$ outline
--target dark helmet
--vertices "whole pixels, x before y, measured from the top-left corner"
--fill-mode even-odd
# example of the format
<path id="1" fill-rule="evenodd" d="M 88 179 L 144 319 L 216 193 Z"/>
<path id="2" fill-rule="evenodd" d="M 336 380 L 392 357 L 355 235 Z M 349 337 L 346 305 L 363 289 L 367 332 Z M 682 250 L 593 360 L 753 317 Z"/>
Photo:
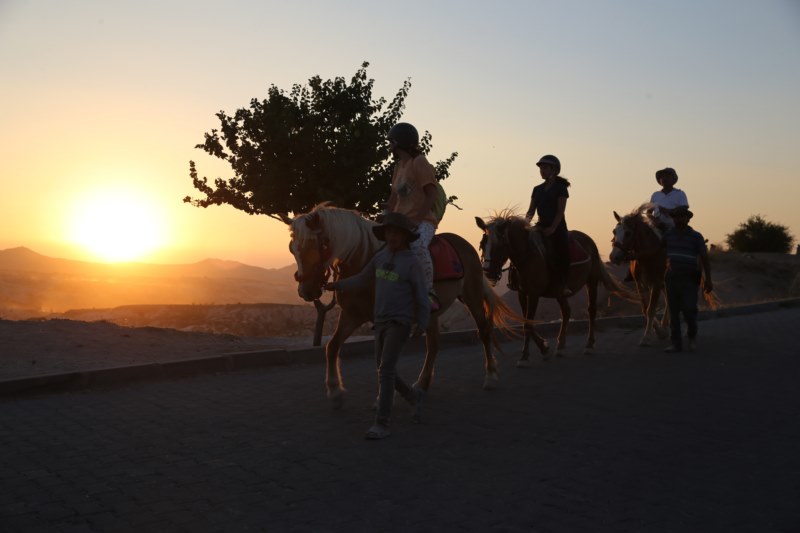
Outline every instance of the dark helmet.
<path id="1" fill-rule="evenodd" d="M 400 122 L 394 125 L 390 130 L 387 137 L 391 141 L 395 141 L 400 149 L 410 151 L 417 147 L 419 140 L 419 135 L 417 130 L 412 124 Z"/>
<path id="2" fill-rule="evenodd" d="M 557 175 L 560 174 L 561 166 L 559 159 L 553 155 L 543 155 L 540 159 L 535 165 L 540 166 L 546 164 L 553 166 Z"/>

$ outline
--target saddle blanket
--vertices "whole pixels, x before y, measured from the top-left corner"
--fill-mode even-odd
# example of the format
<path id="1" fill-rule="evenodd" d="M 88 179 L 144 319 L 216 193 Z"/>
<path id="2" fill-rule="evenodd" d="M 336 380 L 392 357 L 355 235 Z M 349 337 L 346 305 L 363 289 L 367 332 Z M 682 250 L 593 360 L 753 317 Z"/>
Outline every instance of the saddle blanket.
<path id="1" fill-rule="evenodd" d="M 570 265 L 575 265 L 590 261 L 589 260 L 589 255 L 578 242 L 574 239 L 570 238 L 568 242 Z"/>
<path id="2" fill-rule="evenodd" d="M 456 251 L 452 245 L 444 238 L 435 234 L 429 246 L 429 250 L 434 264 L 434 281 L 451 280 L 461 279 L 464 275 L 464 268 Z"/>

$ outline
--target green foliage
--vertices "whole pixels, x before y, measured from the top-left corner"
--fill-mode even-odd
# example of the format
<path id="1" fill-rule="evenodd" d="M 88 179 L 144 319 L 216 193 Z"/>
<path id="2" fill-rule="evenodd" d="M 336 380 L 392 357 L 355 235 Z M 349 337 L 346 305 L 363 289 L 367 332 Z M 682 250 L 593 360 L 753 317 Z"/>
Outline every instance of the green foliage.
<path id="1" fill-rule="evenodd" d="M 221 111 L 216 114 L 221 127 L 205 134 L 205 143 L 195 146 L 230 164 L 234 176 L 227 180 L 217 178 L 211 186 L 206 177 L 199 178 L 195 163 L 190 160 L 190 174 L 195 188 L 206 196 L 198 199 L 187 196 L 183 201 L 199 207 L 227 204 L 250 214 L 264 214 L 282 220 L 291 213 L 296 214 L 308 211 L 320 202 L 328 201 L 339 207 L 355 209 L 367 215 L 378 214 L 389 194 L 393 161 L 386 137 L 390 128 L 400 120 L 411 84 L 406 80 L 390 103 L 384 97 L 374 100 L 372 94 L 374 80 L 367 78 L 366 61 L 348 83 L 341 77 L 324 81 L 318 76 L 312 77 L 306 86 L 295 84 L 289 93 L 272 85 L 265 100 L 252 99 L 249 108 L 238 109 L 232 117 Z M 450 165 L 457 155 L 455 151 L 448 159 L 435 164 L 438 180 L 448 178 Z M 420 141 L 424 153 L 430 153 L 431 135 L 426 131 Z"/>
<path id="2" fill-rule="evenodd" d="M 769 222 L 759 215 L 753 215 L 745 222 L 739 225 L 737 230 L 726 236 L 726 243 L 731 250 L 749 253 L 761 252 L 774 253 L 787 253 L 791 250 L 794 239 L 788 228 L 782 225 Z"/>

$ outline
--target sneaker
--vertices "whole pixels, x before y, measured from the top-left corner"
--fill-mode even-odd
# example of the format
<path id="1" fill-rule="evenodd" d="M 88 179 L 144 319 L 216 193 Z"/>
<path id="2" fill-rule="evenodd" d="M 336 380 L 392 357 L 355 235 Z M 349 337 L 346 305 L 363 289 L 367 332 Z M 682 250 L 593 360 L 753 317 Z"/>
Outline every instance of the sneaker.
<path id="1" fill-rule="evenodd" d="M 682 348 L 673 344 L 664 349 L 665 354 L 666 353 L 675 353 L 682 352 Z"/>
<path id="2" fill-rule="evenodd" d="M 391 434 L 387 426 L 375 423 L 367 431 L 364 438 L 371 440 L 378 440 L 383 439 L 387 437 Z"/>

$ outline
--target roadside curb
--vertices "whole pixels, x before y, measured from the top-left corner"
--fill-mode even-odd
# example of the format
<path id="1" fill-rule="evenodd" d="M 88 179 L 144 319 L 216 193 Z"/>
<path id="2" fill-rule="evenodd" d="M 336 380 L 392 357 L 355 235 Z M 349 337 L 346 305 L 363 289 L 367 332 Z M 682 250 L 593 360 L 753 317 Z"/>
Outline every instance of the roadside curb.
<path id="1" fill-rule="evenodd" d="M 272 349 L 224 354 L 217 356 L 132 365 L 0 380 L 0 395 L 5 397 L 33 393 L 47 393 L 82 390 L 94 387 L 108 387 L 137 381 L 171 379 L 197 375 L 282 366 L 318 364 L 325 361 L 324 346 L 294 349 Z M 773 311 L 800 306 L 800 297 L 702 312 L 698 319 L 706 320 Z M 596 320 L 597 331 L 618 328 L 641 328 L 644 324 L 644 316 L 601 317 Z M 476 329 L 443 332 L 440 336 L 440 346 L 450 347 L 479 343 Z M 360 340 L 346 343 L 342 349 L 342 359 L 369 356 L 373 355 L 373 340 Z M 536 324 L 537 332 L 544 336 L 555 336 L 560 326 L 559 321 Z M 588 320 L 571 320 L 569 328 L 570 334 L 586 332 L 588 325 Z M 410 340 L 408 350 L 420 350 L 424 348 L 424 338 Z M 510 341 L 511 337 L 498 335 L 498 342 Z"/>

